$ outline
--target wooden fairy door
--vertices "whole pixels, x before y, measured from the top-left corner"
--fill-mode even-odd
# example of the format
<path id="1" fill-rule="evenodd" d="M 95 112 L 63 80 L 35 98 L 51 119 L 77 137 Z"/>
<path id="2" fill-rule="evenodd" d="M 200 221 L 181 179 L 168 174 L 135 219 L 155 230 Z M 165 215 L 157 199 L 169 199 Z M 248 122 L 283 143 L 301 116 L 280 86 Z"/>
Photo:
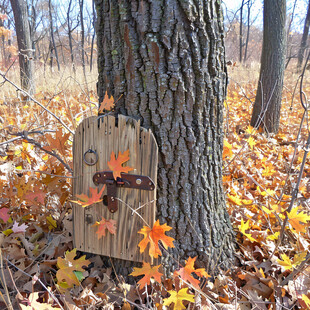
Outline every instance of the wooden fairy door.
<path id="1" fill-rule="evenodd" d="M 103 193 L 103 201 L 98 202 L 84 208 L 80 204 L 73 203 L 74 246 L 79 250 L 126 260 L 139 262 L 143 261 L 150 262 L 148 252 L 140 254 L 138 244 L 144 237 L 137 232 L 144 226 L 148 225 L 152 227 L 155 221 L 156 205 L 156 188 L 158 153 L 158 148 L 152 132 L 140 126 L 140 122 L 120 114 L 117 119 L 113 116 L 90 117 L 82 121 L 75 133 L 73 147 L 73 165 L 74 169 L 73 190 L 74 201 L 78 195 L 84 194 L 89 196 L 95 188 L 97 193 L 105 186 Z M 117 185 L 108 166 L 113 151 L 117 158 L 120 151 L 122 154 L 129 150 L 129 160 L 122 166 L 128 166 L 134 169 L 126 174 L 121 174 L 121 178 L 117 178 Z M 108 221 L 116 220 L 116 230 L 115 235 L 105 230 L 105 236 L 100 236 L 96 233 L 99 227 L 93 224 L 100 222 L 103 218 Z"/>

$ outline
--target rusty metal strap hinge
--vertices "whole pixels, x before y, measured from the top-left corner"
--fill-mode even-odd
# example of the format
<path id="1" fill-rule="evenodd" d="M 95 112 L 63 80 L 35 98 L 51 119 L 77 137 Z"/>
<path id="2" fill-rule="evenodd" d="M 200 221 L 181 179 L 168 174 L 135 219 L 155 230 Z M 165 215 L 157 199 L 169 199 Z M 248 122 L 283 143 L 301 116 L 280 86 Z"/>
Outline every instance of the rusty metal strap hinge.
<path id="1" fill-rule="evenodd" d="M 121 178 L 114 179 L 112 171 L 103 171 L 99 172 L 96 172 L 93 177 L 94 184 L 107 184 L 107 191 L 108 207 L 109 211 L 113 213 L 118 210 L 118 206 L 116 198 L 117 194 L 117 188 L 129 188 L 136 189 L 153 191 L 155 189 L 155 185 L 151 178 L 147 176 L 135 175 L 131 174 L 121 173 Z"/>

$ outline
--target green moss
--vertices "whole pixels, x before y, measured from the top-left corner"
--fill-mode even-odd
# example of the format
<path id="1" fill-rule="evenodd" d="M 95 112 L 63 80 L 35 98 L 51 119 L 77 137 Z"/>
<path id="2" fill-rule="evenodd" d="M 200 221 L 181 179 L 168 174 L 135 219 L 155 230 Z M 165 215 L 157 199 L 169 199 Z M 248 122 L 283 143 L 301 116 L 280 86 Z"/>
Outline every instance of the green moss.
<path id="1" fill-rule="evenodd" d="M 112 50 L 111 52 L 112 56 L 118 55 L 118 51 L 116 50 Z"/>

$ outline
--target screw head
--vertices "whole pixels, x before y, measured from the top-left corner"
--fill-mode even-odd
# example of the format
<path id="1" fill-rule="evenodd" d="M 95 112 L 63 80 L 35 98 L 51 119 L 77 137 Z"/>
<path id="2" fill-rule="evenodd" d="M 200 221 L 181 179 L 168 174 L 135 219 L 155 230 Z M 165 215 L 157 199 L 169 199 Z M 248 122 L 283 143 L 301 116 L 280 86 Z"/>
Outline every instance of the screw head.
<path id="1" fill-rule="evenodd" d="M 136 179 L 136 184 L 140 185 L 142 182 L 142 180 L 140 179 Z"/>

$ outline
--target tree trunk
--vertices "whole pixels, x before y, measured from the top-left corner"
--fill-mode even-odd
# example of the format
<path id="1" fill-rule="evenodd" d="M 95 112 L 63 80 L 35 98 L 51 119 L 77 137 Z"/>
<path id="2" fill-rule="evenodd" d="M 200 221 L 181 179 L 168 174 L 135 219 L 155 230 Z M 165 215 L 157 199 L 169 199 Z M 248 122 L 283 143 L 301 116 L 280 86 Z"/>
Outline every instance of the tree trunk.
<path id="1" fill-rule="evenodd" d="M 87 84 L 86 72 L 85 67 L 85 36 L 84 21 L 83 14 L 84 0 L 79 0 L 80 14 L 81 32 L 81 58 L 82 62 L 83 74 L 85 82 L 85 86 L 88 87 Z"/>
<path id="2" fill-rule="evenodd" d="M 16 33 L 19 53 L 20 74 L 21 88 L 31 94 L 35 93 L 35 87 L 33 73 L 33 54 L 29 23 L 28 18 L 28 11 L 27 4 L 25 0 L 10 0 L 14 16 Z"/>
<path id="3" fill-rule="evenodd" d="M 91 41 L 91 47 L 90 64 L 90 73 L 92 70 L 93 62 L 94 46 L 96 31 L 95 33 L 96 21 L 96 15 L 95 4 L 93 1 L 93 12 L 92 16 L 93 14 L 92 21 L 93 29 L 93 33 Z"/>
<path id="4" fill-rule="evenodd" d="M 251 125 L 254 127 L 261 127 L 267 132 L 277 133 L 279 128 L 280 112 L 282 95 L 286 48 L 286 33 L 285 29 L 286 19 L 286 0 L 264 0 L 264 20 L 263 43 L 260 74 L 256 96 L 251 121 Z"/>
<path id="5" fill-rule="evenodd" d="M 56 62 L 57 62 L 58 71 L 60 71 L 60 66 L 59 61 L 57 48 L 55 42 L 54 34 L 54 30 L 52 14 L 52 9 L 51 0 L 49 0 L 48 4 L 49 6 L 49 17 L 50 23 L 51 41 L 51 67 L 52 69 L 52 65 L 54 56 L 52 52 L 53 49 L 55 53 Z"/>
<path id="6" fill-rule="evenodd" d="M 225 204 L 225 198 L 222 185 L 223 103 L 226 93 L 227 76 L 225 63 L 223 19 L 220 2 L 215 0 L 199 1 L 155 0 L 151 1 L 141 0 L 95 0 L 97 10 L 98 68 L 99 72 L 98 91 L 101 103 L 106 90 L 119 99 L 116 104 L 115 113 L 128 115 L 141 120 L 142 126 L 152 129 L 159 147 L 159 151 L 157 215 L 161 224 L 166 223 L 174 228 L 169 234 L 175 239 L 175 247 L 162 260 L 165 266 L 177 265 L 179 260 L 183 261 L 189 257 L 199 256 L 199 260 L 211 273 L 219 268 L 226 269 L 234 265 L 234 236 Z"/>
<path id="7" fill-rule="evenodd" d="M 307 13 L 305 21 L 303 33 L 299 51 L 298 54 L 298 63 L 297 67 L 300 68 L 301 68 L 303 62 L 304 54 L 304 53 L 306 46 L 309 31 L 310 21 L 310 2 L 309 0 L 308 6 Z"/>
<path id="8" fill-rule="evenodd" d="M 243 62 L 245 63 L 247 59 L 247 55 L 249 39 L 250 35 L 250 17 L 252 4 L 253 4 L 251 0 L 248 0 L 247 5 L 247 32 L 246 37 L 245 48 Z"/>
<path id="9" fill-rule="evenodd" d="M 239 61 L 241 64 L 242 60 L 242 56 L 243 52 L 242 53 L 243 45 L 243 14 L 244 0 L 242 0 L 242 3 L 240 9 L 240 24 L 239 41 Z"/>
<path id="10" fill-rule="evenodd" d="M 75 77 L 76 75 L 76 70 L 75 66 L 73 50 L 72 37 L 72 31 L 73 33 L 71 22 L 71 10 L 72 0 L 70 0 L 68 5 L 67 16 L 68 35 L 69 41 L 70 53 L 72 66 L 74 74 Z"/>

